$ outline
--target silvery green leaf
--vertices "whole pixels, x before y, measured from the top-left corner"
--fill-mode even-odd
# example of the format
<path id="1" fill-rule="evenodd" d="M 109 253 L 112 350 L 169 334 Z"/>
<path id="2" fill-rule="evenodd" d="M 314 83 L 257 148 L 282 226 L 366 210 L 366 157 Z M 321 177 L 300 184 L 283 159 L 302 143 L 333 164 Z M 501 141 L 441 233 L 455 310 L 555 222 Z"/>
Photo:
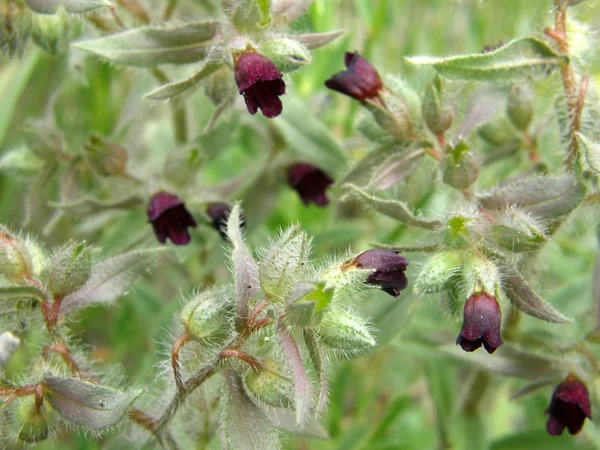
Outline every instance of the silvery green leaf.
<path id="1" fill-rule="evenodd" d="M 11 150 L 3 154 L 0 158 L 0 171 L 9 172 L 13 174 L 34 175 L 40 171 L 44 165 L 44 161 L 40 158 L 26 146 L 22 146 L 13 150 Z"/>
<path id="2" fill-rule="evenodd" d="M 272 13 L 274 22 L 279 26 L 287 24 L 292 22 L 304 14 L 312 3 L 314 0 L 272 0 Z"/>
<path id="3" fill-rule="evenodd" d="M 121 421 L 135 400 L 142 394 L 144 390 L 138 390 L 127 393 L 105 386 L 91 383 L 78 378 L 62 378 L 49 376 L 43 379 L 45 393 L 45 397 L 62 418 L 73 424 L 80 425 L 91 430 L 102 430 L 116 425 Z"/>
<path id="4" fill-rule="evenodd" d="M 186 79 L 174 82 L 158 87 L 145 95 L 145 99 L 156 100 L 169 100 L 177 97 L 185 93 L 190 93 L 198 87 L 203 80 L 214 72 L 223 66 L 223 62 L 207 62 L 197 73 Z"/>
<path id="5" fill-rule="evenodd" d="M 86 307 L 96 303 L 111 303 L 126 292 L 135 281 L 143 274 L 149 271 L 154 265 L 159 257 L 166 252 L 165 248 L 148 249 L 136 250 L 116 256 L 93 266 L 89 279 L 80 289 L 64 297 L 61 304 L 60 313 L 65 314 L 76 308 Z"/>
<path id="6" fill-rule="evenodd" d="M 37 288 L 32 286 L 0 286 L 0 299 L 17 300 L 21 300 L 34 299 L 43 302 L 47 300 L 47 298 L 44 292 Z"/>
<path id="7" fill-rule="evenodd" d="M 96 39 L 84 41 L 73 44 L 73 47 L 93 54 L 115 63 L 144 67 L 150 67 L 162 64 L 185 64 L 200 61 L 206 56 L 214 39 L 218 36 L 220 27 L 218 22 L 193 22 L 176 26 L 160 27 L 155 26 L 138 28 Z"/>
<path id="8" fill-rule="evenodd" d="M 564 361 L 544 357 L 539 355 L 518 350 L 505 343 L 504 345 L 495 352 L 493 358 L 481 352 L 468 353 L 464 351 L 458 346 L 453 344 L 442 346 L 441 351 L 458 359 L 501 375 L 528 379 L 529 381 L 538 380 L 564 376 L 565 368 Z"/>
<path id="9" fill-rule="evenodd" d="M 406 145 L 390 144 L 384 144 L 368 152 L 364 157 L 354 164 L 354 165 L 351 169 L 337 184 L 342 185 L 348 183 L 361 186 L 369 183 L 376 171 L 381 168 L 383 164 L 386 160 L 402 153 L 406 149 Z"/>
<path id="10" fill-rule="evenodd" d="M 91 214 L 95 212 L 113 209 L 128 209 L 137 206 L 141 203 L 141 199 L 134 195 L 129 195 L 120 199 L 104 201 L 88 196 L 79 198 L 72 200 L 59 202 L 51 201 L 47 202 L 50 207 L 64 211 L 65 213 L 82 216 Z"/>
<path id="11" fill-rule="evenodd" d="M 68 13 L 86 13 L 101 8 L 113 6 L 113 2 L 109 0 L 25 0 L 25 2 L 35 13 L 50 14 L 55 13 L 59 7 L 64 7 Z"/>
<path id="12" fill-rule="evenodd" d="M 527 314 L 545 321 L 555 323 L 568 323 L 572 321 L 562 314 L 536 294 L 521 275 L 513 268 L 505 263 L 500 267 L 502 274 L 501 280 L 503 289 L 511 303 L 518 309 Z"/>
<path id="13" fill-rule="evenodd" d="M 368 190 L 379 191 L 387 189 L 401 182 L 415 170 L 424 154 L 424 150 L 420 149 L 415 149 L 411 151 L 390 156 L 384 162 L 373 174 L 370 182 L 368 186 Z"/>
<path id="14" fill-rule="evenodd" d="M 272 243 L 259 264 L 259 276 L 260 284 L 265 294 L 273 299 L 288 300 L 293 291 L 295 285 L 299 282 L 304 280 L 308 270 L 308 257 L 310 252 L 311 238 L 297 225 L 293 225 L 283 232 L 280 237 Z"/>
<path id="15" fill-rule="evenodd" d="M 335 31 L 297 35 L 294 36 L 294 39 L 298 40 L 302 44 L 308 49 L 311 50 L 319 48 L 324 46 L 328 44 L 347 32 L 344 30 L 335 30 Z"/>
<path id="16" fill-rule="evenodd" d="M 572 175 L 561 175 L 557 176 L 537 177 L 516 180 L 478 196 L 478 200 L 481 206 L 487 209 L 503 209 L 515 205 L 542 218 L 556 218 L 569 213 L 583 200 L 587 187 Z"/>
<path id="17" fill-rule="evenodd" d="M 316 418 L 309 417 L 305 424 L 303 426 L 299 426 L 296 421 L 296 412 L 292 410 L 265 406 L 261 408 L 268 418 L 272 425 L 282 431 L 293 434 L 305 437 L 323 440 L 330 440 L 327 432 Z"/>
<path id="18" fill-rule="evenodd" d="M 442 225 L 442 221 L 426 219 L 419 215 L 413 214 L 409 209 L 407 204 L 403 202 L 395 200 L 387 200 L 376 197 L 366 192 L 357 186 L 350 184 L 346 184 L 345 187 L 349 194 L 355 196 L 364 201 L 365 205 L 374 210 L 382 214 L 386 215 L 406 224 L 427 229 L 439 229 Z"/>
<path id="19" fill-rule="evenodd" d="M 597 140 L 593 141 L 589 139 L 584 135 L 580 133 L 577 133 L 577 137 L 580 142 L 583 146 L 585 150 L 585 158 L 590 167 L 597 173 L 600 174 L 600 141 Z M 1 168 L 1 162 L 0 165 Z"/>
<path id="20" fill-rule="evenodd" d="M 227 235 L 233 246 L 231 257 L 233 268 L 235 284 L 235 296 L 237 303 L 237 309 L 236 320 L 239 326 L 245 323 L 249 312 L 249 300 L 256 295 L 259 289 L 259 282 L 258 267 L 252 255 L 246 245 L 243 238 L 241 228 L 241 216 L 242 212 L 239 203 L 236 203 L 230 213 L 227 224 Z"/>
<path id="21" fill-rule="evenodd" d="M 226 450 L 280 450 L 279 433 L 271 424 L 265 413 L 254 404 L 244 389 L 243 382 L 238 373 L 232 370 L 224 370 L 222 373 L 227 387 L 222 418 L 223 445 Z"/>
<path id="22" fill-rule="evenodd" d="M 305 343 L 309 353 L 313 368 L 319 384 L 319 395 L 317 407 L 317 412 L 323 412 L 326 407 L 328 398 L 326 366 L 326 359 L 324 354 L 323 347 L 321 343 L 313 330 L 307 328 L 303 330 Z"/>
<path id="23" fill-rule="evenodd" d="M 298 347 L 295 341 L 283 323 L 279 322 L 277 326 L 277 332 L 279 343 L 282 348 L 292 370 L 294 380 L 296 412 L 296 424 L 301 427 L 305 425 L 309 417 L 312 406 L 312 399 L 311 384 L 309 379 Z"/>
<path id="24" fill-rule="evenodd" d="M 464 139 L 471 131 L 488 122 L 503 108 L 506 102 L 506 95 L 490 83 L 486 83 L 474 90 L 467 104 L 467 108 L 458 135 L 458 139 Z"/>
<path id="25" fill-rule="evenodd" d="M 535 38 L 527 37 L 512 41 L 491 52 L 445 57 L 431 57 L 425 56 L 405 57 L 406 61 L 417 66 L 431 66 L 442 75 L 450 79 L 463 80 L 494 81 L 500 80 L 505 82 L 521 80 L 537 74 L 547 74 L 565 60 L 546 43 Z"/>

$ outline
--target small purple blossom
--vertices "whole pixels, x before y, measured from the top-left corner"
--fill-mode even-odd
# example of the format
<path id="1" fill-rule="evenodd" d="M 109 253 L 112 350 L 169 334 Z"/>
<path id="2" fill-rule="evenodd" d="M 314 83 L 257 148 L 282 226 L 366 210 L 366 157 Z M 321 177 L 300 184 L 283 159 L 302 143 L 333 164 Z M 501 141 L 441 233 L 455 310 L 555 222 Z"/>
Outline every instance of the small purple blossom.
<path id="1" fill-rule="evenodd" d="M 554 436 L 561 435 L 565 427 L 568 429 L 569 433 L 573 435 L 578 433 L 582 428 L 586 417 L 591 419 L 591 409 L 588 391 L 583 382 L 573 375 L 571 373 L 563 382 L 559 384 L 553 394 L 550 405 L 546 411 L 549 417 L 546 427 L 548 433 Z"/>
<path id="2" fill-rule="evenodd" d="M 271 61 L 265 57 L 253 51 L 248 51 L 237 58 L 235 63 L 234 74 L 235 78 L 240 94 L 244 96 L 248 111 L 253 115 L 257 112 L 259 107 L 266 118 L 273 118 L 282 113 L 282 103 L 278 96 L 284 95 L 286 90 L 286 86 L 281 73 Z"/>
<path id="3" fill-rule="evenodd" d="M 473 294 L 467 301 L 464 308 L 464 319 L 462 328 L 456 342 L 464 351 L 471 352 L 476 350 L 483 345 L 488 353 L 492 353 L 503 344 L 500 334 L 501 322 L 501 314 L 500 307 L 496 299 L 486 293 Z"/>
<path id="4" fill-rule="evenodd" d="M 362 269 L 376 269 L 367 279 L 365 283 L 381 287 L 380 289 L 392 296 L 398 297 L 401 291 L 407 287 L 408 283 L 407 277 L 404 273 L 409 263 L 407 259 L 399 255 L 397 251 L 374 249 L 363 252 L 355 258 L 352 265 Z"/>
<path id="5" fill-rule="evenodd" d="M 175 195 L 163 192 L 154 195 L 150 200 L 147 211 L 148 220 L 152 225 L 158 240 L 162 243 L 165 244 L 168 236 L 175 245 L 185 245 L 189 243 L 191 238 L 186 227 L 196 227 L 196 222 L 186 208 L 183 202 Z"/>
<path id="6" fill-rule="evenodd" d="M 303 203 L 307 205 L 312 202 L 319 206 L 326 206 L 329 202 L 325 192 L 326 188 L 334 182 L 330 177 L 317 167 L 304 163 L 298 163 L 290 166 L 287 173 L 289 186 L 297 191 L 300 196 Z"/>
<path id="7" fill-rule="evenodd" d="M 364 103 L 369 99 L 376 98 L 379 94 L 383 87 L 379 74 L 371 64 L 357 52 L 345 54 L 345 63 L 347 70 L 336 74 L 324 83 L 328 88 L 351 97 Z"/>

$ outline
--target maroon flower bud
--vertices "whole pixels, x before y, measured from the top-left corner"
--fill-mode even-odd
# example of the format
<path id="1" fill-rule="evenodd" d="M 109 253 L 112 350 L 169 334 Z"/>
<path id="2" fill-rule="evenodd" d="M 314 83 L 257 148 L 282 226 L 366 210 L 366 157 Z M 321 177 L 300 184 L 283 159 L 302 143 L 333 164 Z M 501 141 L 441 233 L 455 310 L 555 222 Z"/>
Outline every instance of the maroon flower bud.
<path id="1" fill-rule="evenodd" d="M 288 182 L 291 187 L 298 192 L 304 204 L 307 205 L 312 201 L 319 206 L 325 206 L 329 203 L 325 193 L 326 188 L 334 182 L 330 177 L 317 167 L 304 163 L 297 163 L 288 168 Z"/>
<path id="2" fill-rule="evenodd" d="M 208 204 L 206 211 L 207 215 L 212 219 L 212 226 L 219 232 L 221 236 L 224 240 L 229 240 L 226 231 L 226 226 L 231 210 L 231 206 L 225 203 L 219 202 Z M 243 227 L 245 221 L 243 215 L 241 218 L 241 226 Z"/>
<path id="3" fill-rule="evenodd" d="M 366 283 L 377 286 L 391 296 L 398 297 L 401 291 L 407 287 L 408 283 L 407 277 L 404 273 L 409 263 L 407 259 L 399 255 L 397 251 L 373 249 L 363 252 L 353 261 L 353 265 L 362 269 L 376 269 L 367 279 Z"/>
<path id="4" fill-rule="evenodd" d="M 379 75 L 375 68 L 364 58 L 357 53 L 345 53 L 345 63 L 347 70 L 336 74 L 324 83 L 330 89 L 351 97 L 364 103 L 369 99 L 377 97 L 383 88 Z"/>
<path id="5" fill-rule="evenodd" d="M 266 118 L 273 118 L 279 115 L 282 111 L 282 102 L 278 97 L 285 94 L 286 86 L 281 73 L 270 60 L 255 52 L 248 51 L 237 58 L 235 62 L 234 76 L 239 89 L 239 93 L 243 95 L 249 112 L 253 115 L 256 113 L 259 107 Z"/>
<path id="6" fill-rule="evenodd" d="M 471 352 L 476 350 L 483 345 L 490 354 L 503 344 L 500 334 L 501 320 L 501 314 L 500 307 L 496 299 L 486 293 L 473 294 L 466 302 L 464 310 L 464 319 L 461 331 L 456 341 L 457 345 L 460 345 L 464 351 Z"/>
<path id="7" fill-rule="evenodd" d="M 553 394 L 550 405 L 546 411 L 549 417 L 546 427 L 548 433 L 554 436 L 561 435 L 565 427 L 568 429 L 569 433 L 573 435 L 578 433 L 582 428 L 586 417 L 591 419 L 591 409 L 588 391 L 585 385 L 577 378 L 570 373 L 563 382 L 559 384 Z"/>
<path id="8" fill-rule="evenodd" d="M 154 195 L 150 201 L 147 212 L 149 222 L 152 224 L 154 231 L 159 241 L 164 244 L 168 236 L 175 245 L 184 245 L 188 244 L 191 238 L 186 227 L 196 227 L 196 222 L 185 207 L 183 202 L 175 195 L 163 192 Z"/>

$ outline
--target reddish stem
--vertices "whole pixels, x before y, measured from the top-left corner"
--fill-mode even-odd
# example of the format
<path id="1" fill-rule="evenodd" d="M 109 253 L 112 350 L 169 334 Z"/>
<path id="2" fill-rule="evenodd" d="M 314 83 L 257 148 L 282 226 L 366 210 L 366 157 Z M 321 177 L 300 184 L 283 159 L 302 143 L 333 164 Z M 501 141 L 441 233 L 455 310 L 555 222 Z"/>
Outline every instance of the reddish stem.
<path id="1" fill-rule="evenodd" d="M 223 360 L 229 358 L 234 357 L 248 364 L 253 370 L 257 371 L 263 367 L 263 364 L 259 360 L 248 354 L 242 351 L 235 349 L 224 349 L 220 354 L 220 359 Z"/>
<path id="2" fill-rule="evenodd" d="M 35 406 L 36 412 L 41 413 L 43 405 L 44 399 L 44 387 L 43 383 L 40 383 L 36 385 L 35 390 Z"/>
<path id="3" fill-rule="evenodd" d="M 179 358 L 181 350 L 185 344 L 189 342 L 190 338 L 188 334 L 184 333 L 175 343 L 172 349 L 171 354 L 171 363 L 173 371 L 175 383 L 179 392 L 183 392 L 185 389 L 185 385 L 182 378 L 182 374 L 180 369 Z"/>
<path id="4" fill-rule="evenodd" d="M 81 375 L 81 371 L 79 366 L 75 360 L 72 354 L 66 345 L 63 341 L 54 344 L 46 345 L 42 350 L 42 356 L 46 357 L 51 352 L 59 354 L 72 373 L 76 375 Z"/>

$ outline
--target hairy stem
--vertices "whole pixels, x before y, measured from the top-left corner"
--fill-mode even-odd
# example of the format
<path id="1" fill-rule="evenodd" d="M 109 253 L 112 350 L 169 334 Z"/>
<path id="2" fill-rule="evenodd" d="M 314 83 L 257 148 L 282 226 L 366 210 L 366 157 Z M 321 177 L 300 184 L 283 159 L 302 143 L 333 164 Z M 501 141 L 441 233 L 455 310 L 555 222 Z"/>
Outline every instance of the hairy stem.
<path id="1" fill-rule="evenodd" d="M 171 354 L 171 363 L 173 371 L 174 378 L 178 391 L 182 391 L 184 388 L 180 367 L 179 358 L 181 350 L 185 344 L 191 340 L 189 336 L 186 332 L 176 341 L 172 349 Z"/>

